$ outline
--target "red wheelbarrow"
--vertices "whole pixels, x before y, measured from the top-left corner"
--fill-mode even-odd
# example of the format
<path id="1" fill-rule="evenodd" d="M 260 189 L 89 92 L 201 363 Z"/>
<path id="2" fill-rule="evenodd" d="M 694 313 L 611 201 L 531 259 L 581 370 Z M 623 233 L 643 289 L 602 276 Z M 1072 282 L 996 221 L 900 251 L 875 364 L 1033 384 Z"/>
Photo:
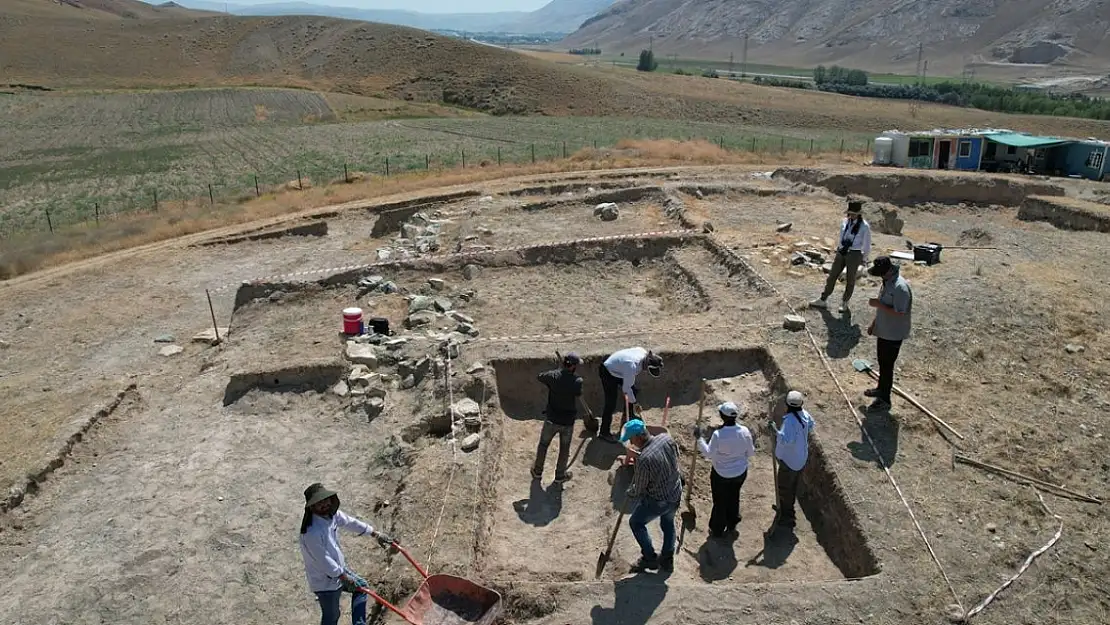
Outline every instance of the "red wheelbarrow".
<path id="1" fill-rule="evenodd" d="M 500 614 L 502 605 L 501 594 L 466 579 L 450 575 L 429 575 L 400 544 L 393 543 L 393 547 L 397 549 L 424 579 L 417 591 L 403 607 L 395 606 L 367 587 L 359 589 L 384 607 L 395 613 L 411 625 L 491 625 Z"/>

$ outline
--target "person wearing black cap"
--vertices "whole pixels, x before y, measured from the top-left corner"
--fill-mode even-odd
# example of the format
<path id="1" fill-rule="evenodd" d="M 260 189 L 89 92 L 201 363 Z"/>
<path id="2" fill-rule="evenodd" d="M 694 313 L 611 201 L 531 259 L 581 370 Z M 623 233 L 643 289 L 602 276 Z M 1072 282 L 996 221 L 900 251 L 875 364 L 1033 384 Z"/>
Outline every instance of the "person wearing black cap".
<path id="1" fill-rule="evenodd" d="M 875 318 L 868 329 L 868 334 L 877 337 L 877 358 L 879 369 L 878 387 L 865 391 L 864 395 L 875 399 L 868 410 L 881 411 L 890 409 L 895 366 L 903 341 L 909 336 L 911 328 L 913 297 L 910 285 L 906 279 L 900 275 L 900 267 L 887 256 L 877 257 L 869 271 L 870 275 L 879 277 L 883 280 L 879 296 L 869 300 L 869 305 L 877 310 Z"/>
<path id="2" fill-rule="evenodd" d="M 633 414 L 629 415 L 626 410 L 624 417 L 625 421 L 634 417 L 638 412 L 638 388 L 635 384 L 637 375 L 645 370 L 653 377 L 660 377 L 663 367 L 663 359 L 656 354 L 641 347 L 633 347 L 615 352 L 602 362 L 599 368 L 599 374 L 604 394 L 604 404 L 601 419 L 599 438 L 608 442 L 618 442 L 611 432 L 613 416 L 621 390 L 633 408 Z"/>
<path id="3" fill-rule="evenodd" d="M 374 538 L 384 547 L 389 548 L 395 544 L 393 538 L 376 530 L 370 525 L 339 510 L 340 501 L 336 492 L 326 489 L 321 483 L 314 483 L 303 492 L 306 500 L 301 526 L 299 542 L 309 587 L 316 596 L 321 609 L 321 625 L 335 625 L 339 622 L 341 593 L 347 592 L 352 594 L 352 625 L 366 625 L 367 595 L 359 589 L 368 588 L 367 582 L 347 568 L 339 543 L 338 530 L 342 529 L 360 536 L 368 535 Z"/>
<path id="4" fill-rule="evenodd" d="M 545 412 L 546 416 L 531 473 L 532 478 L 536 480 L 541 479 L 548 449 L 554 437 L 559 435 L 559 446 L 555 477 L 555 483 L 561 483 L 571 478 L 572 474 L 567 468 L 574 425 L 577 415 L 577 402 L 582 392 L 583 379 L 576 374 L 576 368 L 581 362 L 580 356 L 573 352 L 567 354 L 562 360 L 561 368 L 541 373 L 536 378 L 548 388 L 548 398 Z"/>
<path id="5" fill-rule="evenodd" d="M 871 229 L 867 221 L 862 218 L 862 201 L 849 201 L 846 216 L 841 225 L 836 252 L 824 289 L 820 297 L 809 304 L 813 308 L 828 308 L 827 299 L 833 292 L 840 275 L 846 271 L 845 284 L 840 311 L 844 312 L 848 311 L 848 304 L 854 292 L 858 269 L 868 261 L 871 248 Z"/>

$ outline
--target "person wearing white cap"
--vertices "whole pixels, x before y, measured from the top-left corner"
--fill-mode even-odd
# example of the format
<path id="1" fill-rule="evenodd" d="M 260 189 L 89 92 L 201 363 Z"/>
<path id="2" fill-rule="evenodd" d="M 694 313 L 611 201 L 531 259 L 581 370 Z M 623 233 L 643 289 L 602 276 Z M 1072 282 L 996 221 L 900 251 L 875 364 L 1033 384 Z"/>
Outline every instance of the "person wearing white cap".
<path id="1" fill-rule="evenodd" d="M 712 464 L 710 480 L 713 504 L 708 526 L 710 535 L 718 538 L 733 534 L 742 517 L 740 510 L 740 493 L 747 476 L 749 459 L 755 455 L 755 449 L 751 433 L 747 427 L 736 424 L 741 412 L 735 402 L 724 402 L 717 408 L 724 425 L 713 432 L 708 442 L 703 438 L 701 427 L 696 425 L 694 432 L 699 450 Z"/>
<path id="2" fill-rule="evenodd" d="M 801 392 L 794 390 L 788 393 L 786 399 L 787 413 L 783 416 L 781 429 L 777 427 L 773 419 L 767 423 L 776 436 L 775 454 L 778 461 L 778 484 L 776 526 L 788 529 L 794 528 L 796 523 L 795 504 L 799 479 L 808 459 L 809 445 L 809 436 L 815 425 L 812 416 L 802 408 L 805 398 Z"/>

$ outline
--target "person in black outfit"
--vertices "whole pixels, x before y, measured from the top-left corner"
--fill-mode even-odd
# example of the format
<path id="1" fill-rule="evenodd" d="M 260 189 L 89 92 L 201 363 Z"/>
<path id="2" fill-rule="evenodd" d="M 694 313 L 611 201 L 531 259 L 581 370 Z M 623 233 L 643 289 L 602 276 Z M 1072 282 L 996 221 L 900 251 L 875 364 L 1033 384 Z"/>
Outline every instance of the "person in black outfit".
<path id="1" fill-rule="evenodd" d="M 539 374 L 537 379 L 548 388 L 548 397 L 544 423 L 531 475 L 533 479 L 541 479 L 548 449 L 554 437 L 559 434 L 559 448 L 554 482 L 560 483 L 570 479 L 572 475 L 567 469 L 571 443 L 577 411 L 577 401 L 582 392 L 583 380 L 575 372 L 582 359 L 575 353 L 568 353 L 563 359 L 561 368 Z"/>

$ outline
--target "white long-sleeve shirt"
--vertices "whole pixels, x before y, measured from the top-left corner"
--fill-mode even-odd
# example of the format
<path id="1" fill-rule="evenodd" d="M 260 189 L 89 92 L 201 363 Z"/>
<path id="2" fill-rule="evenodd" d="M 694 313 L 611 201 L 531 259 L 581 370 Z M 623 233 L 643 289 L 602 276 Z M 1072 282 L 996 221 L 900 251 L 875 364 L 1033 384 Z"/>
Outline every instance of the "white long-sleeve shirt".
<path id="1" fill-rule="evenodd" d="M 335 515 L 330 519 L 313 514 L 312 521 L 307 531 L 300 535 L 300 547 L 304 562 L 307 581 L 312 592 L 325 592 L 340 589 L 340 578 L 346 567 L 345 559 L 339 545 L 338 529 L 342 528 L 347 531 L 361 536 L 371 534 L 375 531 L 372 526 L 341 511 L 337 511 Z"/>
<path id="2" fill-rule="evenodd" d="M 784 415 L 782 429 L 776 429 L 776 444 L 775 455 L 789 468 L 794 471 L 801 471 L 807 462 L 809 446 L 808 437 L 815 425 L 813 418 L 807 411 L 801 410 L 801 419 L 794 413 L 788 412 Z"/>
<path id="3" fill-rule="evenodd" d="M 641 372 L 643 363 L 648 354 L 648 350 L 640 347 L 634 347 L 617 351 L 604 361 L 604 365 L 611 375 L 621 379 L 623 383 L 623 391 L 631 404 L 637 403 L 633 388 L 637 375 Z"/>
<path id="4" fill-rule="evenodd" d="M 854 229 L 854 222 L 845 218 L 842 223 L 838 240 L 838 250 L 842 247 L 844 243 L 850 240 L 849 249 L 861 251 L 863 260 L 866 262 L 869 257 L 871 249 L 871 229 L 867 221 L 861 219 L 859 230 L 853 235 L 851 231 Z"/>
<path id="5" fill-rule="evenodd" d="M 752 437 L 748 428 L 741 425 L 723 427 L 713 432 L 708 443 L 702 438 L 698 437 L 698 446 L 703 456 L 709 460 L 718 474 L 724 478 L 732 478 L 740 476 L 748 470 L 749 460 L 756 453 Z"/>

